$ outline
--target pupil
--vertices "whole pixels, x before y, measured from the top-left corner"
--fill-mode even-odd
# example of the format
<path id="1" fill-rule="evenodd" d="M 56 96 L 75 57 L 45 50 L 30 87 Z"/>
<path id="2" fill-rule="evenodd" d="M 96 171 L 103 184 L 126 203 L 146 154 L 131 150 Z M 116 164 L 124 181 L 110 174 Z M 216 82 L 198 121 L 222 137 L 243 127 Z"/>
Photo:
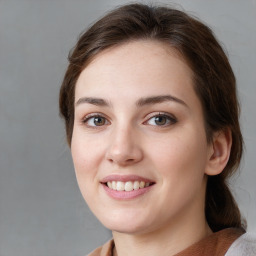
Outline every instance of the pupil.
<path id="1" fill-rule="evenodd" d="M 95 117 L 94 122 L 95 125 L 98 126 L 104 125 L 105 121 L 104 122 L 104 118 L 100 117 Z"/>
<path id="2" fill-rule="evenodd" d="M 158 118 L 157 116 L 155 120 L 156 124 L 160 125 L 164 125 L 166 122 L 166 118 L 162 116 L 158 116 Z"/>

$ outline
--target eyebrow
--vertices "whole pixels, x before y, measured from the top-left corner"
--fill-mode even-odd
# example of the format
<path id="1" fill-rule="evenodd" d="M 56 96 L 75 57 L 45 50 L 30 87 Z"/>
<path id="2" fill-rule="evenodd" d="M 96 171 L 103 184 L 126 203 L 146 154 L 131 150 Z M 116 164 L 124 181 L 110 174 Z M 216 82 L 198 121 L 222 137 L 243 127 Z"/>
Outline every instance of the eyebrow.
<path id="1" fill-rule="evenodd" d="M 160 96 L 155 96 L 143 98 L 139 99 L 136 103 L 136 105 L 141 107 L 142 106 L 155 104 L 162 103 L 168 101 L 172 101 L 183 105 L 187 107 L 189 106 L 182 100 L 174 96 L 170 95 L 158 95 Z"/>
<path id="2" fill-rule="evenodd" d="M 88 103 L 93 105 L 107 107 L 105 106 L 110 106 L 110 104 L 105 100 L 100 98 L 88 97 L 84 97 L 80 98 L 76 103 L 76 107 L 77 106 L 83 103 Z"/>
<path id="3" fill-rule="evenodd" d="M 169 101 L 175 102 L 183 105 L 184 106 L 188 107 L 188 105 L 182 100 L 174 96 L 170 95 L 161 95 L 157 96 L 153 96 L 142 98 L 135 102 L 138 107 L 146 106 L 144 105 L 150 105 L 157 104 Z M 111 104 L 105 100 L 101 98 L 87 97 L 82 97 L 77 101 L 75 105 L 77 106 L 83 103 L 86 103 L 98 106 L 107 107 L 109 107 Z"/>

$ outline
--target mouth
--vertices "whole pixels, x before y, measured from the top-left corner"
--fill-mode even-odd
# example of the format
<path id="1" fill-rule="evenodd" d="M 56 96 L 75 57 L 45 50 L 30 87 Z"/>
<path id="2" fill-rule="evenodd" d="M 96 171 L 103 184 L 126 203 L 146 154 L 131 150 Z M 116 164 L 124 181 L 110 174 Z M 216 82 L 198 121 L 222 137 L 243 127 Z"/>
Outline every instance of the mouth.
<path id="1" fill-rule="evenodd" d="M 134 181 L 128 181 L 126 182 L 114 180 L 113 181 L 109 181 L 105 183 L 101 183 L 103 184 L 109 188 L 109 189 L 119 191 L 123 191 L 130 192 L 130 191 L 143 189 L 147 187 L 151 186 L 155 183 L 153 182 L 147 182 L 138 180 Z"/>
<path id="2" fill-rule="evenodd" d="M 112 175 L 105 177 L 100 183 L 102 184 L 104 189 L 107 193 L 107 194 L 113 198 L 118 199 L 132 199 L 144 194 L 151 190 L 151 189 L 156 183 L 153 181 L 149 179 L 135 175 Z"/>

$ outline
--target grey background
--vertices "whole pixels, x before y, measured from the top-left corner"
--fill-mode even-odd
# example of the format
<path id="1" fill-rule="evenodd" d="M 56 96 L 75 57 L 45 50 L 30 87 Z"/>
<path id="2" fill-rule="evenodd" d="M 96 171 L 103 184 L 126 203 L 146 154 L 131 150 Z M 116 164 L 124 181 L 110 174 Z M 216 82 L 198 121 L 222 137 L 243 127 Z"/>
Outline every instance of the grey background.
<path id="1" fill-rule="evenodd" d="M 63 0 L 0 0 L 0 176 L 0 256 L 53 256 L 84 255 L 110 238 L 111 234 L 101 226 L 89 211 L 80 194 L 76 182 L 69 150 L 66 144 L 63 124 L 58 115 L 58 92 L 67 64 L 67 54 L 74 44 L 78 36 L 87 26 L 114 6 L 129 2 L 118 0 L 107 1 Z M 241 174 L 232 179 L 231 184 L 244 216 L 248 221 L 249 231 L 256 231 L 256 171 L 255 162 L 256 140 L 256 85 L 256 0 L 250 0 L 186 0 L 175 2 L 182 5 L 184 9 L 198 16 L 212 27 L 220 41 L 224 44 L 237 77 L 239 94 L 242 105 L 241 123 L 244 135 L 246 150 L 241 170 Z M 171 3 L 169 0 L 161 3 Z"/>

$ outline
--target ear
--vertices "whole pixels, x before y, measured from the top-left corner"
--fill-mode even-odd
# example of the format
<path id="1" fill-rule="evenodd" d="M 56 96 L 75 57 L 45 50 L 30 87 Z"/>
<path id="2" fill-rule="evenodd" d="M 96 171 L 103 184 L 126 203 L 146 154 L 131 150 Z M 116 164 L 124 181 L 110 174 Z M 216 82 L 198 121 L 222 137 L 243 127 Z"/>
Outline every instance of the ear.
<path id="1" fill-rule="evenodd" d="M 225 167 L 229 159 L 232 143 L 232 137 L 231 132 L 229 128 L 227 128 L 227 129 L 219 131 L 215 133 L 214 133 L 212 141 L 210 145 L 209 146 L 209 151 L 208 162 L 206 167 L 205 174 L 210 175 L 217 175 L 221 173 Z"/>

